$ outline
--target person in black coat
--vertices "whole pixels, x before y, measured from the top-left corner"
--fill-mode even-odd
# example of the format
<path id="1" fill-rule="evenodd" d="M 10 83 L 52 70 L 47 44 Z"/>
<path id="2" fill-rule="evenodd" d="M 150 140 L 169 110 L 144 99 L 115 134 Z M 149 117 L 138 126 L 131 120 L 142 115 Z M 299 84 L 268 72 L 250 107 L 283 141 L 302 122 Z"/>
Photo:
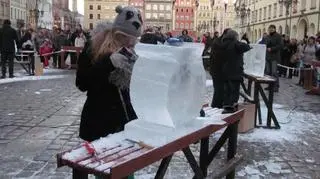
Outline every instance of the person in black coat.
<path id="1" fill-rule="evenodd" d="M 132 7 L 117 7 L 118 14 L 113 24 L 104 26 L 108 29 L 103 29 L 95 34 L 93 34 L 91 39 L 86 45 L 80 56 L 76 77 L 76 86 L 82 91 L 87 93 L 87 98 L 81 115 L 80 132 L 79 137 L 87 141 L 92 141 L 108 135 L 114 133 L 124 130 L 124 125 L 128 122 L 137 118 L 136 114 L 131 104 L 129 89 L 132 69 L 137 56 L 134 52 L 133 48 L 136 43 L 137 39 L 141 34 L 142 22 L 140 12 Z"/>
<path id="2" fill-rule="evenodd" d="M 223 113 L 228 113 L 233 112 L 237 110 L 237 103 L 239 99 L 240 91 L 240 84 L 243 79 L 243 64 L 244 66 L 243 58 L 243 54 L 251 49 L 249 45 L 245 43 L 238 41 L 238 33 L 231 29 L 227 29 L 222 36 L 214 41 L 213 48 L 215 50 L 214 57 L 215 60 L 213 64 L 212 71 L 212 75 L 214 87 L 214 94 L 211 106 L 214 108 L 224 108 Z"/>
<path id="3" fill-rule="evenodd" d="M 140 42 L 146 44 L 153 44 L 155 45 L 159 43 L 157 42 L 164 43 L 163 39 L 159 36 L 157 35 L 156 34 L 153 29 L 149 28 L 150 29 L 146 29 L 144 34 L 141 37 Z"/>
<path id="4" fill-rule="evenodd" d="M 14 74 L 14 63 L 15 47 L 15 43 L 19 42 L 18 41 L 18 39 L 16 31 L 10 26 L 11 24 L 10 20 L 5 20 L 3 26 L 0 30 L 0 44 L 1 58 L 2 74 L 1 78 L 5 78 L 6 76 L 6 64 L 8 61 L 9 67 L 9 77 L 12 78 L 14 77 L 13 72 Z"/>

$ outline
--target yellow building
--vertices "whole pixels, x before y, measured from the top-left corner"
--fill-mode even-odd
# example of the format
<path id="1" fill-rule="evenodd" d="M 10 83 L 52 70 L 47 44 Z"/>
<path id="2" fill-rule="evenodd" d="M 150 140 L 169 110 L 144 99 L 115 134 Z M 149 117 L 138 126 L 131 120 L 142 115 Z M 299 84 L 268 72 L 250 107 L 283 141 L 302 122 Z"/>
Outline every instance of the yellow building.
<path id="1" fill-rule="evenodd" d="M 84 20 L 85 28 L 90 29 L 94 28 L 95 23 L 102 19 L 104 20 L 108 20 L 113 21 L 116 15 L 115 9 L 117 5 L 128 6 L 128 0 L 85 0 L 84 3 Z"/>
<path id="2" fill-rule="evenodd" d="M 196 27 L 198 34 L 201 34 L 205 32 L 209 32 L 213 33 L 213 32 L 217 31 L 221 33 L 225 28 L 232 26 L 235 14 L 234 12 L 233 1 L 231 0 L 224 0 L 226 1 L 218 0 L 220 1 L 215 0 L 215 4 L 212 4 L 212 0 L 199 0 L 199 5 L 197 9 L 197 16 Z"/>
<path id="3" fill-rule="evenodd" d="M 262 34 L 267 31 L 268 27 L 272 24 L 276 26 L 278 33 L 290 35 L 291 38 L 296 38 L 300 41 L 306 35 L 315 35 L 319 31 L 320 11 L 320 0 L 283 0 L 286 2 L 290 2 L 290 4 L 280 3 L 279 0 L 239 0 L 235 3 L 238 7 L 242 6 L 250 10 L 249 16 L 243 16 L 244 14 L 239 13 L 237 27 L 240 32 L 247 32 L 250 39 L 254 42 L 261 38 Z"/>

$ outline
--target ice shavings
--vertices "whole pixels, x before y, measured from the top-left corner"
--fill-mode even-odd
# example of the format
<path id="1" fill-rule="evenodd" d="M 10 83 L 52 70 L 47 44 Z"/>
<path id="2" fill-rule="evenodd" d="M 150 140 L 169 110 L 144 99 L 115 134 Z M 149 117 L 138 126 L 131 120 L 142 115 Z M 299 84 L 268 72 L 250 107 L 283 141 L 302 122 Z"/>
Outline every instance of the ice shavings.
<path id="1" fill-rule="evenodd" d="M 101 153 L 107 149 L 116 147 L 117 146 L 121 144 L 119 143 L 120 141 L 123 146 L 123 141 L 125 140 L 122 133 L 115 133 L 117 134 L 110 135 L 108 136 L 92 142 L 91 143 L 93 146 L 97 154 Z M 75 162 L 79 162 L 89 157 L 90 155 L 86 149 L 83 146 L 79 148 L 66 153 L 62 156 L 63 159 Z"/>
<path id="2" fill-rule="evenodd" d="M 298 136 L 306 130 L 310 130 L 313 126 L 313 124 L 307 121 L 316 120 L 316 115 L 306 112 L 297 110 L 293 111 L 285 106 L 278 104 L 274 104 L 274 112 L 281 126 L 281 129 L 277 130 L 273 130 L 260 128 L 256 128 L 250 133 L 243 134 L 239 134 L 239 140 L 243 140 L 253 142 L 259 142 L 263 141 L 267 142 L 271 142 L 275 141 L 280 142 L 284 140 L 289 141 L 299 141 L 300 139 Z M 261 105 L 262 117 L 263 121 L 263 125 L 265 125 L 267 112 L 267 108 L 263 105 Z M 303 145 L 308 145 L 305 141 Z M 281 124 L 281 123 L 286 122 L 288 123 Z"/>
<path id="3" fill-rule="evenodd" d="M 253 161 L 253 163 L 254 164 L 245 166 L 243 169 L 238 172 L 237 171 L 237 176 L 245 177 L 248 178 L 256 176 L 260 176 L 264 177 L 266 173 L 267 174 L 271 174 L 269 173 L 276 174 L 286 174 L 291 173 L 291 170 L 287 169 L 282 169 L 281 165 L 278 163 L 276 163 L 272 160 L 268 160 L 270 161 L 258 161 L 260 162 Z"/>
<path id="4" fill-rule="evenodd" d="M 44 80 L 55 79 L 64 78 L 68 76 L 69 75 L 54 75 L 50 76 L 27 76 L 12 78 L 2 79 L 0 80 L 0 84 L 12 83 L 13 82 L 27 81 Z"/>

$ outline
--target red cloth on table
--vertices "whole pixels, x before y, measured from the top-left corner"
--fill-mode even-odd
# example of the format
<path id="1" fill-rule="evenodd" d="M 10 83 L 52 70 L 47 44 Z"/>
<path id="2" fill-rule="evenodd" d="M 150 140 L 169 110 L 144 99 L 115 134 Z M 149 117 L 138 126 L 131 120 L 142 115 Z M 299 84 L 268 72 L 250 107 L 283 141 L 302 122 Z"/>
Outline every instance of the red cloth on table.
<path id="1" fill-rule="evenodd" d="M 47 44 L 43 44 L 40 48 L 39 51 L 40 55 L 51 53 L 53 52 L 53 49 L 51 45 Z M 44 60 L 44 65 L 46 68 L 49 64 L 49 60 L 51 56 L 52 55 L 45 55 L 47 56 L 43 56 Z"/>

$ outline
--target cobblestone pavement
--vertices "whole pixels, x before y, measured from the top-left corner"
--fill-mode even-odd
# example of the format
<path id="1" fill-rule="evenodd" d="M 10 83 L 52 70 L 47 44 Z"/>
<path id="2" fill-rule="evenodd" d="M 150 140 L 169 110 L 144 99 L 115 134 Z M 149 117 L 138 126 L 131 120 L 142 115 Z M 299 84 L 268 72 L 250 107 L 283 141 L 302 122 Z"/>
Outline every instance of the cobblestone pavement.
<path id="1" fill-rule="evenodd" d="M 55 154 L 79 145 L 81 141 L 78 137 L 79 116 L 86 95 L 78 91 L 74 85 L 74 71 L 56 72 L 67 76 L 63 78 L 13 82 L 0 84 L 0 179 L 15 178 L 71 178 L 71 170 L 66 167 L 56 169 Z M 244 155 L 245 159 L 237 169 L 237 178 L 320 178 L 320 120 L 320 98 L 316 96 L 306 96 L 303 89 L 294 85 L 291 80 L 282 79 L 280 92 L 275 97 L 275 108 L 282 126 L 281 130 L 270 130 L 256 129 L 247 134 L 241 134 L 239 138 L 238 153 Z M 193 172 L 180 151 L 174 157 L 165 177 L 176 179 L 191 178 Z M 159 164 L 158 162 L 135 173 L 136 178 L 152 178 Z M 211 171 L 225 163 L 226 146 L 220 152 L 209 169 Z M 197 157 L 198 154 L 198 145 L 193 145 L 192 150 Z M 219 133 L 211 137 L 212 144 L 216 141 Z M 208 91 L 208 100 L 211 96 L 212 90 Z"/>

